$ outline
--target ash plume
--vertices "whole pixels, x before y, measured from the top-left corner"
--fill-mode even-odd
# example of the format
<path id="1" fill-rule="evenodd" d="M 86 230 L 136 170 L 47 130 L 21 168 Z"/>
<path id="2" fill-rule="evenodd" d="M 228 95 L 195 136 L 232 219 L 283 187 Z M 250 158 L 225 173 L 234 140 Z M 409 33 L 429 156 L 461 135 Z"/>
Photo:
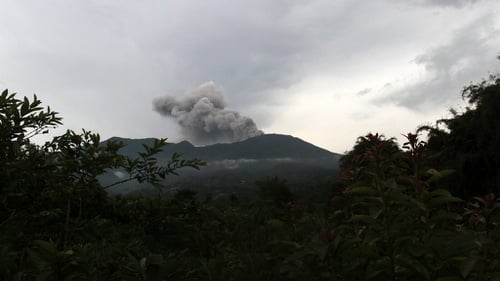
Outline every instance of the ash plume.
<path id="1" fill-rule="evenodd" d="M 186 139 L 198 145 L 205 145 L 217 143 L 224 143 L 240 141 L 255 136 L 263 134 L 257 127 L 254 121 L 250 118 L 239 114 L 238 112 L 226 109 L 226 103 L 224 97 L 223 90 L 213 82 L 207 82 L 202 84 L 197 88 L 187 93 L 185 97 L 179 100 L 171 96 L 166 96 L 154 99 L 153 104 L 155 110 L 163 116 L 174 118 L 181 127 L 181 131 Z"/>

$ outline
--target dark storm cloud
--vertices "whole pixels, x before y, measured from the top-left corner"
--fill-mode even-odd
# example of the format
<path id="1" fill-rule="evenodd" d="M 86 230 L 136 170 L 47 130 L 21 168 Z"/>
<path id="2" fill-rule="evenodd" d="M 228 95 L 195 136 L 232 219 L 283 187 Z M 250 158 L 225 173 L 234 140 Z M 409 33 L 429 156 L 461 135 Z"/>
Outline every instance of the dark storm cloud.
<path id="1" fill-rule="evenodd" d="M 181 127 L 183 133 L 186 138 L 196 144 L 205 145 L 216 143 L 231 142 L 239 141 L 262 134 L 252 119 L 241 115 L 238 112 L 226 109 L 226 104 L 222 89 L 218 87 L 212 82 L 208 82 L 201 85 L 197 88 L 189 92 L 183 99 L 179 100 L 172 96 L 168 96 L 157 98 L 153 101 L 154 109 L 163 116 L 174 118 Z"/>
<path id="2" fill-rule="evenodd" d="M 262 90 L 277 87 L 287 86 L 299 78 L 293 72 L 294 66 L 301 58 L 300 54 L 307 50 L 309 43 L 305 39 L 302 30 L 295 28 L 290 28 L 289 17 L 290 10 L 294 7 L 293 1 L 285 5 L 283 1 L 269 2 L 256 1 L 248 2 L 235 1 L 225 3 L 216 9 L 210 4 L 199 3 L 197 8 L 185 7 L 191 12 L 187 18 L 178 18 L 177 25 L 182 28 L 170 31 L 168 35 L 161 38 L 158 43 L 175 55 L 175 72 L 173 80 L 184 82 L 183 84 L 193 86 L 195 82 L 211 80 L 218 82 L 234 96 L 239 97 L 234 101 L 238 105 L 245 105 L 250 102 L 255 104 L 256 95 Z M 253 96 L 247 95 L 252 92 Z"/>
<path id="3" fill-rule="evenodd" d="M 73 112 L 71 104 L 75 101 L 74 92 L 82 93 L 77 96 L 78 103 L 94 110 L 99 119 L 104 120 L 110 103 L 123 109 L 115 113 L 119 119 L 126 120 L 126 112 L 134 112 L 137 117 L 149 103 L 141 104 L 163 92 L 180 92 L 188 88 L 197 86 L 200 81 L 218 81 L 231 95 L 231 105 L 236 108 L 250 107 L 264 103 L 270 104 L 279 99 L 269 94 L 273 88 L 288 87 L 303 77 L 294 67 L 308 58 L 312 44 L 307 33 L 295 19 L 294 12 L 302 1 L 253 1 L 248 3 L 227 1 L 202 2 L 186 0 L 177 2 L 157 1 L 145 2 L 127 1 L 122 4 L 98 1 L 71 3 L 53 1 L 50 9 L 39 1 L 30 1 L 2 6 L 7 15 L 0 20 L 0 42 L 9 42 L 0 46 L 0 59 L 5 67 L 0 73 L 5 85 L 19 90 L 19 84 L 28 89 L 27 94 L 35 91 L 43 96 L 48 91 L 61 112 Z M 102 103 L 95 103 L 97 94 Z M 259 119 L 271 119 L 266 114 Z"/>
<path id="4" fill-rule="evenodd" d="M 490 71 L 494 73 L 498 71 L 498 62 L 496 58 L 498 51 L 494 49 L 499 44 L 500 31 L 495 29 L 492 17 L 484 17 L 459 30 L 448 44 L 436 47 L 416 57 L 413 62 L 424 69 L 427 78 L 391 92 L 391 88 L 384 87 L 381 91 L 387 90 L 390 94 L 381 100 L 384 102 L 391 101 L 408 108 L 422 111 L 426 109 L 430 109 L 434 106 L 441 106 L 459 97 L 461 89 L 471 83 L 477 82 L 488 76 Z"/>
<path id="5" fill-rule="evenodd" d="M 384 3 L 379 6 L 371 2 L 360 6 L 350 1 L 278 1 L 226 2 L 216 10 L 209 4 L 200 4 L 196 9 L 189 7 L 190 15 L 184 18 L 177 18 L 175 25 L 180 28 L 172 30 L 157 40 L 159 46 L 172 55 L 164 61 L 174 66 L 175 70 L 170 80 L 173 84 L 185 86 L 171 90 L 180 91 L 187 85 L 192 87 L 201 81 L 213 80 L 222 85 L 232 97 L 232 105 L 238 107 L 259 104 L 265 99 L 267 104 L 275 102 L 280 103 L 285 100 L 275 90 L 271 96 L 267 93 L 276 89 L 286 89 L 311 75 L 316 75 L 333 68 L 343 69 L 344 64 L 356 64 L 353 53 L 364 52 L 369 40 L 369 47 L 380 47 L 389 45 L 396 36 L 410 37 L 403 29 L 387 28 L 389 19 L 381 14 L 388 5 Z M 374 18 L 379 19 L 380 23 L 365 25 L 366 12 L 375 13 Z M 344 69 L 343 75 L 349 75 L 350 69 Z M 377 34 L 377 41 L 371 39 L 373 34 Z"/>
<path id="6" fill-rule="evenodd" d="M 28 95 L 35 92 L 65 116 L 66 123 L 77 129 L 83 127 L 96 130 L 108 136 L 147 137 L 171 137 L 178 124 L 164 120 L 151 111 L 151 99 L 164 93 L 182 93 L 185 89 L 194 88 L 202 81 L 216 81 L 225 88 L 232 111 L 227 110 L 216 96 L 201 98 L 197 109 L 222 109 L 236 120 L 247 120 L 236 111 L 250 112 L 262 127 L 288 132 L 312 131 L 314 124 L 324 123 L 317 120 L 318 107 L 314 98 L 317 81 L 327 81 L 324 91 L 358 93 L 353 97 L 371 102 L 383 93 L 388 99 L 407 107 L 420 107 L 429 102 L 438 102 L 457 94 L 463 84 L 485 76 L 499 50 L 488 38 L 489 34 L 473 27 L 458 33 L 453 42 L 431 49 L 448 36 L 450 31 L 487 12 L 498 13 L 498 2 L 491 0 L 384 0 L 380 1 L 322 0 L 231 1 L 227 0 L 201 1 L 196 0 L 174 1 L 97 1 L 26 0 L 22 1 L 3 1 L 0 22 L 0 85 Z M 408 86 L 403 91 L 394 68 L 399 68 L 425 50 L 429 50 L 413 61 L 426 69 L 431 78 Z M 309 109 L 295 122 L 276 123 L 284 113 L 297 112 L 297 106 Z M 183 103 L 183 99 L 164 98 L 164 104 Z M 323 111 L 334 114 L 338 105 L 333 102 Z M 310 135 L 330 134 L 328 130 L 318 130 Z M 380 82 L 390 81 L 390 86 L 379 89 Z M 300 104 L 294 103 L 299 96 L 305 96 Z M 373 78 L 373 74 L 380 74 L 380 78 Z"/>

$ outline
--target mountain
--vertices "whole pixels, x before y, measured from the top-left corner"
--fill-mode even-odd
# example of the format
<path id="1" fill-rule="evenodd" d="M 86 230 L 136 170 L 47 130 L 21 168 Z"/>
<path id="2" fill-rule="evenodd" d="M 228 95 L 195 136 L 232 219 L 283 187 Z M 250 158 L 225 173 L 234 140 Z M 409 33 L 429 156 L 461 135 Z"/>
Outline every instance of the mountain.
<path id="1" fill-rule="evenodd" d="M 184 159 L 196 158 L 207 162 L 207 166 L 202 167 L 201 171 L 186 169 L 180 170 L 180 175 L 167 178 L 165 184 L 170 191 L 182 188 L 189 188 L 197 191 L 201 194 L 218 197 L 222 194 L 234 193 L 244 196 L 251 196 L 255 193 L 256 187 L 255 182 L 270 177 L 278 177 L 286 180 L 291 189 L 299 189 L 307 185 L 317 184 L 336 177 L 338 173 L 338 161 L 341 155 L 318 147 L 293 136 L 276 134 L 265 134 L 234 143 L 224 143 L 198 147 L 193 145 L 187 141 L 176 143 L 169 143 L 157 157 L 161 163 L 166 163 L 174 152 L 181 153 Z M 108 140 L 120 141 L 126 146 L 120 150 L 120 153 L 131 157 L 136 157 L 138 152 L 143 151 L 143 144 L 149 145 L 153 143 L 153 139 L 130 139 L 115 137 Z M 132 182 L 113 188 L 113 193 L 147 192 L 147 185 L 142 185 L 138 190 L 138 183 Z M 106 184 L 120 179 L 118 171 L 113 172 L 100 179 Z"/>

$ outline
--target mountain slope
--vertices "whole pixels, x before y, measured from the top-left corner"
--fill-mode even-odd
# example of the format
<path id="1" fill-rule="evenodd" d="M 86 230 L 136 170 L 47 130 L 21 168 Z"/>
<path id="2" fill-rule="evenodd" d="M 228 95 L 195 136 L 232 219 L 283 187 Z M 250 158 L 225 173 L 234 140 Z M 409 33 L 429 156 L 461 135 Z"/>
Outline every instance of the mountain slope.
<path id="1" fill-rule="evenodd" d="M 170 143 L 165 147 L 160 155 L 170 155 L 175 152 L 181 153 L 187 158 L 198 158 L 207 161 L 212 161 L 228 159 L 259 159 L 282 158 L 305 159 L 331 159 L 338 158 L 340 155 L 313 145 L 293 136 L 276 134 L 267 134 L 258 136 L 240 142 L 209 145 L 209 146 L 196 147 L 187 141 L 183 141 L 179 143 Z M 125 155 L 132 156 L 143 149 L 142 144 L 149 145 L 153 143 L 153 138 L 141 139 L 130 139 L 114 137 L 108 140 L 121 141 L 126 145 L 120 152 Z"/>
<path id="2" fill-rule="evenodd" d="M 272 134 L 268 134 L 251 138 L 240 142 L 228 144 L 217 144 L 198 148 L 200 157 L 206 156 L 206 158 L 215 160 L 247 158 L 252 159 L 287 158 L 299 159 L 330 158 L 335 157 L 335 154 L 294 137 L 285 135 Z"/>
<path id="3" fill-rule="evenodd" d="M 170 177 L 164 182 L 169 188 L 191 188 L 203 193 L 218 193 L 231 192 L 248 194 L 255 191 L 255 181 L 274 176 L 286 179 L 291 188 L 317 183 L 336 176 L 338 168 L 338 162 L 340 155 L 318 147 L 293 136 L 276 134 L 265 134 L 234 143 L 228 143 L 197 147 L 186 141 L 178 143 L 169 143 L 158 156 L 161 163 L 165 163 L 171 156 L 175 152 L 181 153 L 184 159 L 197 158 L 207 162 L 207 166 L 202 167 L 201 171 L 187 170 L 182 170 L 179 177 Z M 143 151 L 142 144 L 151 144 L 154 139 L 129 139 L 114 137 L 109 140 L 122 141 L 126 146 L 119 152 L 125 155 L 135 157 L 139 151 Z M 130 192 L 136 189 L 138 183 L 130 183 L 113 191 L 118 193 Z M 103 180 L 110 183 L 118 178 L 111 173 Z"/>

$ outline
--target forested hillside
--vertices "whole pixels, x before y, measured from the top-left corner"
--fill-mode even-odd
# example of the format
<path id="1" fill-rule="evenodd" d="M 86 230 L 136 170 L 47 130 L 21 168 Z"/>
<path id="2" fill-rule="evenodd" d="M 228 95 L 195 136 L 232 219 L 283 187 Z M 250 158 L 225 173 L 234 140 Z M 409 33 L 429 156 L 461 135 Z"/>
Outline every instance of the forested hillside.
<path id="1" fill-rule="evenodd" d="M 276 134 L 263 134 L 239 142 L 210 145 L 196 147 L 186 141 L 178 143 L 169 143 L 156 156 L 161 165 L 175 153 L 180 153 L 185 158 L 193 158 L 202 159 L 207 164 L 200 170 L 186 170 L 180 171 L 178 176 L 166 178 L 160 183 L 165 186 L 162 190 L 166 196 L 179 189 L 188 188 L 196 192 L 199 199 L 211 198 L 224 200 L 233 195 L 245 200 L 255 199 L 257 189 L 256 182 L 266 178 L 278 177 L 287 182 L 287 186 L 295 192 L 311 193 L 313 187 L 338 179 L 339 172 L 338 167 L 340 155 L 318 147 L 292 136 Z M 141 184 L 136 181 L 131 181 L 125 184 L 111 186 L 107 191 L 113 194 L 138 194 L 145 195 L 157 193 L 154 187 L 146 182 Z M 133 157 L 143 150 L 143 145 L 152 145 L 155 139 L 130 139 L 114 137 L 109 140 L 123 143 L 123 147 L 118 152 L 126 156 Z M 114 169 L 99 177 L 101 184 L 106 186 L 120 180 L 124 175 L 123 170 Z M 316 197 L 324 195 L 316 193 Z"/>
<path id="2" fill-rule="evenodd" d="M 231 196 L 227 202 L 199 201 L 192 190 L 182 188 L 172 197 L 164 198 L 161 191 L 163 179 L 185 169 L 203 169 L 205 162 L 175 154 L 166 162 L 157 161 L 157 156 L 166 144 L 166 140 L 153 140 L 136 156 L 119 154 L 123 144 L 113 140 L 102 143 L 97 133 L 69 131 L 42 145 L 34 144 L 32 138 L 62 124 L 62 118 L 35 98 L 20 97 L 5 90 L 0 97 L 0 280 L 384 280 L 500 280 L 500 221 L 498 196 L 500 185 L 500 78 L 492 78 L 466 87 L 462 94 L 470 106 L 463 112 L 455 112 L 452 117 L 418 129 L 429 134 L 405 133 L 406 141 L 402 146 L 378 133 L 370 133 L 357 139 L 352 150 L 341 159 L 341 180 L 319 186 L 323 195 L 313 200 L 300 200 L 305 194 L 294 193 L 281 178 L 265 178 L 257 182 L 259 198 L 247 202 Z M 121 169 L 126 176 L 111 185 L 134 181 L 152 183 L 159 191 L 154 197 L 108 195 L 97 178 L 111 169 Z"/>

